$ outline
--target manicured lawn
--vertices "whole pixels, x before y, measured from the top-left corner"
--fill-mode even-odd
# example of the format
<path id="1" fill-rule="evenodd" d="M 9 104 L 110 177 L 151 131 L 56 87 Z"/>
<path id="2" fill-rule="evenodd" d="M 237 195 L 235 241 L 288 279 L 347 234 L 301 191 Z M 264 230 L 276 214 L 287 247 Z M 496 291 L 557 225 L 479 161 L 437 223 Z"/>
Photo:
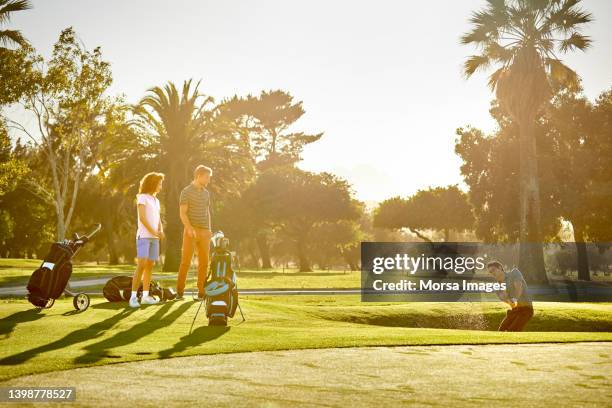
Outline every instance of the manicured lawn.
<path id="1" fill-rule="evenodd" d="M 10 259 L 0 258 L 0 287 L 14 286 L 26 284 L 33 271 L 40 266 L 41 260 L 23 259 Z M 128 265 L 115 265 L 111 266 L 105 265 L 88 264 L 84 265 L 76 265 L 73 269 L 72 279 L 80 279 L 129 274 L 133 273 L 133 267 Z"/>
<path id="2" fill-rule="evenodd" d="M 126 303 L 111 304 L 100 298 L 94 298 L 91 309 L 76 315 L 69 299 L 58 300 L 53 308 L 38 312 L 23 300 L 0 300 L 0 381 L 28 374 L 119 362 L 192 355 L 271 350 L 389 345 L 416 345 L 612 341 L 612 304 L 535 303 L 536 315 L 527 328 L 531 332 L 515 333 L 500 333 L 493 331 L 505 313 L 505 307 L 496 303 L 361 303 L 358 296 L 290 296 L 280 297 L 243 296 L 242 303 L 247 321 L 242 323 L 238 313 L 228 328 L 208 328 L 201 312 L 191 335 L 189 331 L 198 304 L 190 301 L 179 301 L 145 307 L 135 310 L 126 308 Z"/>
<path id="3" fill-rule="evenodd" d="M 566 343 L 419 346 L 340 348 L 271 351 L 194 356 L 163 360 L 149 360 L 46 373 L 16 378 L 2 384 L 6 387 L 62 387 L 68 384 L 76 388 L 76 405 L 97 407 L 109 405 L 109 401 L 121 401 L 122 406 L 155 406 L 157 401 L 163 401 L 165 406 L 208 406 L 232 408 L 238 406 L 295 407 L 394 407 L 398 406 L 501 407 L 610 407 L 612 359 L 609 342 Z"/>
<path id="4" fill-rule="evenodd" d="M 245 269 L 239 272 L 239 287 L 246 289 L 273 288 L 360 288 L 360 272 L 336 270 L 325 271 L 299 272 L 294 269 L 288 269 L 284 271 L 282 269 L 260 270 Z M 40 260 L 18 259 L 0 259 L 0 287 L 25 285 L 33 271 L 40 266 Z M 73 270 L 72 280 L 121 275 L 132 275 L 135 267 L 131 265 L 110 265 L 82 264 L 76 263 Z M 160 266 L 156 266 L 153 273 L 167 277 L 163 279 L 164 285 L 174 287 L 176 283 L 176 272 L 162 272 Z M 189 272 L 188 287 L 195 287 L 195 279 L 196 273 L 194 265 Z M 87 291 L 101 291 L 101 285 L 83 288 Z"/>

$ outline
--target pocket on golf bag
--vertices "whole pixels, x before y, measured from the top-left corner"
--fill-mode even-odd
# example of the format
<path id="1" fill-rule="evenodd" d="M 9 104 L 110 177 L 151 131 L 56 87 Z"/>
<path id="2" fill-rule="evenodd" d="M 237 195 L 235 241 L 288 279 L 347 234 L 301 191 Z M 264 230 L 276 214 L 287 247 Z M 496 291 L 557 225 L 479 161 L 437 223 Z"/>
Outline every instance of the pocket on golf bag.
<path id="1" fill-rule="evenodd" d="M 29 302 L 33 305 L 37 307 L 44 308 L 47 304 L 49 302 L 49 298 L 44 298 L 46 297 L 41 296 L 40 292 L 39 292 L 35 290 L 35 291 L 28 293 L 27 297 Z"/>
<path id="2" fill-rule="evenodd" d="M 238 293 L 236 285 L 228 279 L 221 279 L 217 280 L 214 280 L 208 283 L 205 288 L 207 299 L 207 314 L 210 318 L 211 313 L 222 313 L 229 317 L 233 317 L 236 311 L 238 299 Z M 223 302 L 226 306 L 222 307 L 217 303 L 217 307 L 214 302 Z M 225 309 L 222 312 L 221 309 Z"/>
<path id="3" fill-rule="evenodd" d="M 55 268 L 52 270 L 46 267 L 40 267 L 34 271 L 28 282 L 27 289 L 32 298 L 37 297 L 48 300 L 49 299 L 56 299 L 60 297 L 65 289 L 72 272 L 72 266 L 71 262 L 66 262 L 60 267 Z"/>

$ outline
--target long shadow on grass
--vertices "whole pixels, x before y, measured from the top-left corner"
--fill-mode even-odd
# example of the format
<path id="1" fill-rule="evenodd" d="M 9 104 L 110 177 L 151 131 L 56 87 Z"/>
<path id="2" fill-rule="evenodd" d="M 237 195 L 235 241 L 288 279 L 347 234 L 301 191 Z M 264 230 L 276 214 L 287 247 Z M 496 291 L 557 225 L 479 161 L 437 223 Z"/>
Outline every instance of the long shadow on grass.
<path id="1" fill-rule="evenodd" d="M 39 319 L 44 316 L 40 309 L 28 309 L 28 310 L 17 312 L 1 320 L 0 321 L 0 338 L 4 339 L 8 339 L 15 328 L 19 323 L 31 322 Z"/>
<path id="2" fill-rule="evenodd" d="M 127 301 L 122 301 L 124 302 L 107 302 L 95 304 L 91 306 L 92 309 L 109 310 L 116 310 L 125 309 L 129 306 Z"/>
<path id="3" fill-rule="evenodd" d="M 73 345 L 99 337 L 115 325 L 121 320 L 133 313 L 134 309 L 122 309 L 122 311 L 100 322 L 93 324 L 86 328 L 74 331 L 62 338 L 54 342 L 12 355 L 4 358 L 0 360 L 0 365 L 17 365 L 23 363 L 36 356 L 43 353 L 66 348 Z"/>
<path id="4" fill-rule="evenodd" d="M 160 358 L 166 358 L 170 357 L 174 354 L 179 353 L 189 348 L 194 347 L 218 338 L 227 333 L 230 329 L 229 327 L 209 326 L 202 326 L 191 333 L 183 337 L 171 348 L 159 352 L 158 354 Z"/>
<path id="5" fill-rule="evenodd" d="M 88 364 L 96 362 L 109 357 L 118 358 L 121 356 L 115 355 L 109 355 L 108 350 L 137 342 L 140 339 L 162 328 L 171 324 L 187 310 L 193 304 L 189 303 L 184 303 L 175 310 L 170 313 L 166 314 L 174 303 L 167 303 L 159 307 L 159 310 L 146 320 L 133 326 L 127 330 L 119 332 L 111 337 L 94 344 L 87 345 L 84 349 L 87 353 L 76 358 L 74 362 L 78 364 Z M 148 350 L 143 351 L 148 353 Z"/>

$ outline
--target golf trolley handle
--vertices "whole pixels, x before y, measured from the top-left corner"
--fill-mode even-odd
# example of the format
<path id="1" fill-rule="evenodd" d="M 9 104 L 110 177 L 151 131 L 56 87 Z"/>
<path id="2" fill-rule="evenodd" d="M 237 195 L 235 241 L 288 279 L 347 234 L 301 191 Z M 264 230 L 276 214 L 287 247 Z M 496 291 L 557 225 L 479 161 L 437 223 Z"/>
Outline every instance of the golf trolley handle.
<path id="1" fill-rule="evenodd" d="M 84 235 L 88 238 L 86 239 L 91 239 L 94 235 L 100 231 L 102 226 L 101 225 L 99 222 L 95 227 L 93 231 L 92 231 L 88 234 Z"/>

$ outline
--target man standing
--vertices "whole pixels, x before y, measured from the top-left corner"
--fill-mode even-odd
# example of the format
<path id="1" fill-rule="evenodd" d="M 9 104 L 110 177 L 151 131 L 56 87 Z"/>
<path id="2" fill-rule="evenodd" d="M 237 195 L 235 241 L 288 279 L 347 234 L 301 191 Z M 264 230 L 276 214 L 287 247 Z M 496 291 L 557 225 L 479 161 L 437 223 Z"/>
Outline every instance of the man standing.
<path id="1" fill-rule="evenodd" d="M 193 181 L 181 191 L 179 203 L 180 207 L 180 217 L 184 226 L 182 246 L 182 253 L 177 282 L 177 298 L 183 297 L 187 274 L 192 258 L 195 246 L 198 259 L 198 297 L 203 298 L 205 293 L 204 286 L 206 281 L 209 257 L 209 246 L 211 235 L 210 193 L 206 188 L 212 175 L 212 169 L 203 165 L 198 165 L 194 171 Z"/>
<path id="2" fill-rule="evenodd" d="M 527 285 L 521 273 L 518 269 L 514 268 L 509 272 L 505 272 L 502 264 L 498 261 L 492 261 L 487 264 L 487 268 L 490 274 L 500 283 L 506 283 L 506 291 L 498 293 L 501 300 L 509 304 L 511 308 L 499 326 L 499 331 L 522 331 L 526 324 L 530 320 L 534 313 L 531 299 L 528 293 Z"/>

